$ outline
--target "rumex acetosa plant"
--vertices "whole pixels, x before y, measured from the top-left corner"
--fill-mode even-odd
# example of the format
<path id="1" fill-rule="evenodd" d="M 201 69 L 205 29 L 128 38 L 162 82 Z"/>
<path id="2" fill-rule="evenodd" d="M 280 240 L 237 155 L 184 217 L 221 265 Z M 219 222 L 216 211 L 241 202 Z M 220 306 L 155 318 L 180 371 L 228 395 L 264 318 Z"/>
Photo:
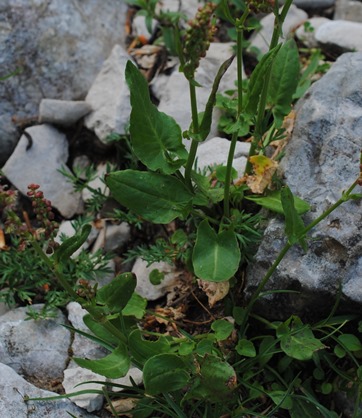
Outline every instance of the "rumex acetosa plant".
<path id="1" fill-rule="evenodd" d="M 83 319 L 93 335 L 89 337 L 109 350 L 110 354 L 99 360 L 74 359 L 79 365 L 112 379 L 124 376 L 132 363 L 143 371 L 144 389 L 133 387 L 130 392 L 139 400 L 132 416 L 147 417 L 157 412 L 171 417 L 219 417 L 225 414 L 236 417 L 257 416 L 272 416 L 281 409 L 294 418 L 305 416 L 337 417 L 335 413 L 318 402 L 303 364 L 315 363 L 317 381 L 330 366 L 345 384 L 349 377 L 342 373 L 340 362 L 326 350 L 329 345 L 335 347 L 340 358 L 348 357 L 352 364 L 351 385 L 360 393 L 362 372 L 355 354 L 362 346 L 351 337 L 343 337 L 342 327 L 353 318 L 336 318 L 331 314 L 325 322 L 309 325 L 294 316 L 283 322 L 271 322 L 253 314 L 252 309 L 267 282 L 289 249 L 296 243 L 306 249 L 308 232 L 346 200 L 361 198 L 352 192 L 361 182 L 361 175 L 332 207 L 309 225 L 305 225 L 300 215 L 308 210 L 308 205 L 294 197 L 287 185 L 278 191 L 260 193 L 251 197 L 246 184 L 234 182 L 232 165 L 236 144 L 242 131 L 253 135 L 246 174 L 253 174 L 253 167 L 265 168 L 271 162 L 263 153 L 264 135 L 279 137 L 283 119 L 289 112 L 298 81 L 299 71 L 298 51 L 293 40 L 280 44 L 281 27 L 292 2 L 287 0 L 281 10 L 277 1 L 247 1 L 241 16 L 232 16 L 226 1 L 220 3 L 224 15 L 237 30 L 237 102 L 235 123 L 231 130 L 230 150 L 226 167 L 218 173 L 216 183 L 194 169 L 199 142 L 205 141 L 210 131 L 213 109 L 219 84 L 233 57 L 222 65 L 216 77 L 205 108 L 200 114 L 197 105 L 197 78 L 195 74 L 199 61 L 205 53 L 214 29 L 212 13 L 216 6 L 208 3 L 201 9 L 184 35 L 175 27 L 177 51 L 180 59 L 180 70 L 184 72 L 189 84 L 192 119 L 189 129 L 183 133 L 173 118 L 159 111 L 151 101 L 146 81 L 134 64 L 128 62 L 125 72 L 131 99 L 130 131 L 132 152 L 144 166 L 145 170 L 129 169 L 108 173 L 106 182 L 116 200 L 141 218 L 155 224 L 167 224 L 176 220 L 196 237 L 190 244 L 190 262 L 186 263 L 195 277 L 211 282 L 228 282 L 236 276 L 248 244 L 245 240 L 248 232 L 249 215 L 244 210 L 245 199 L 255 200 L 258 204 L 285 215 L 286 244 L 246 306 L 234 306 L 232 319 L 214 319 L 208 333 L 192 335 L 180 330 L 177 336 L 164 335 L 143 330 L 139 325 L 145 313 L 146 301 L 135 293 L 136 279 L 132 273 L 123 273 L 101 289 L 86 284 L 77 292 L 64 281 L 63 263 L 83 244 L 89 232 L 89 226 L 56 248 L 49 258 L 35 242 L 36 249 L 71 296 L 89 312 Z M 246 91 L 242 87 L 242 47 L 247 18 L 251 12 L 267 10 L 272 10 L 275 16 L 275 27 L 269 51 L 261 60 L 250 77 Z M 264 328 L 261 334 L 254 333 L 250 321 L 259 322 Z M 321 392 L 327 393 L 331 386 L 320 384 Z M 188 151 L 183 143 L 183 137 L 191 142 Z M 325 374 L 328 384 L 333 376 Z"/>

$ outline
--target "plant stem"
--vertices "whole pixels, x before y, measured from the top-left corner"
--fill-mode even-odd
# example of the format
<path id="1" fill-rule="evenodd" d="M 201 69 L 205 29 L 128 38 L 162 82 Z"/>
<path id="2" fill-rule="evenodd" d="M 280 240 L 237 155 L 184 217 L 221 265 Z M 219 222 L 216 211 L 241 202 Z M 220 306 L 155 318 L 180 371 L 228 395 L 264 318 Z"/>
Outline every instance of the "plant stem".
<path id="1" fill-rule="evenodd" d="M 46 255 L 36 240 L 32 238 L 31 243 L 33 247 L 36 251 L 40 257 L 49 267 L 54 273 L 60 284 L 64 289 L 73 299 L 75 301 L 79 302 L 81 306 L 89 312 L 97 322 L 99 322 L 110 332 L 115 336 L 125 343 L 127 342 L 126 337 L 107 319 L 103 317 L 101 318 L 96 318 L 92 309 L 86 306 L 86 304 L 82 298 L 80 298 L 76 292 L 66 279 L 59 269 L 55 266 L 51 259 Z"/>
<path id="2" fill-rule="evenodd" d="M 236 26 L 237 32 L 237 54 L 237 81 L 238 101 L 238 105 L 236 119 L 238 121 L 242 112 L 243 92 L 242 88 L 243 74 L 243 63 L 242 58 L 243 40 L 243 36 L 244 24 L 249 12 L 247 7 L 242 16 L 238 22 Z M 238 137 L 238 129 L 234 132 L 233 132 L 228 155 L 227 164 L 227 168 L 225 177 L 224 200 L 224 216 L 228 218 L 230 217 L 230 189 L 231 179 L 232 165 L 234 157 L 236 145 Z"/>
<path id="3" fill-rule="evenodd" d="M 263 122 L 265 114 L 265 110 L 267 101 L 267 97 L 271 74 L 272 66 L 270 66 L 265 76 L 263 87 L 260 98 L 258 108 L 256 123 L 255 122 L 254 138 L 251 144 L 249 154 L 249 158 L 254 155 L 257 147 L 264 133 L 263 130 Z M 274 28 L 272 38 L 270 43 L 269 50 L 270 51 L 276 47 L 282 32 L 282 26 L 293 0 L 287 0 L 279 16 L 278 4 L 275 7 L 274 15 L 275 13 Z M 245 173 L 246 174 L 250 174 L 252 166 L 248 158 Z"/>
<path id="4" fill-rule="evenodd" d="M 189 87 L 191 107 L 192 117 L 192 134 L 197 135 L 199 131 L 199 126 L 197 105 L 196 94 L 196 88 L 194 83 L 194 79 L 189 80 Z M 188 158 L 185 169 L 185 180 L 187 185 L 192 189 L 191 177 L 191 173 L 194 162 L 196 157 L 198 145 L 198 141 L 192 139 L 190 150 Z"/>
<path id="5" fill-rule="evenodd" d="M 72 298 L 77 301 L 79 300 L 79 296 L 68 282 L 61 272 L 57 269 L 55 267 L 52 262 L 49 258 L 44 252 L 37 241 L 33 239 L 32 238 L 31 243 L 33 247 L 36 251 L 40 257 L 49 267 L 54 273 L 58 280 L 60 284 L 68 293 Z"/>

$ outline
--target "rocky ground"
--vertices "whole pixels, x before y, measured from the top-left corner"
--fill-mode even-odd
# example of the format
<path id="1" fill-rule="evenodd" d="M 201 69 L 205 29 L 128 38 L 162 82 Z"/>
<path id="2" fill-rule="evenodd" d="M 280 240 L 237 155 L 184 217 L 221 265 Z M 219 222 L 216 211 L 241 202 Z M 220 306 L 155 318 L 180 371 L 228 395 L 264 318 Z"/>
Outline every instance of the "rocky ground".
<path id="1" fill-rule="evenodd" d="M 150 37 L 142 18 L 135 18 L 131 27 L 127 15 L 127 7 L 124 3 L 105 0 L 100 2 L 40 1 L 30 7 L 25 0 L 0 5 L 1 76 L 20 68 L 20 73 L 0 83 L 0 163 L 6 179 L 25 195 L 29 182 L 41 184 L 42 190 L 64 220 L 61 229 L 71 236 L 70 220 L 82 212 L 88 196 L 74 191 L 72 186 L 58 170 L 67 164 L 70 173 L 73 164 L 98 162 L 99 178 L 105 173 L 105 159 L 115 151 L 105 140 L 110 133 L 125 133 L 130 111 L 129 92 L 124 79 L 124 68 L 128 59 L 136 60 L 150 78 L 151 89 L 160 109 L 174 117 L 183 129 L 189 128 L 190 115 L 187 85 L 174 59 L 164 59 L 163 72 L 154 69 L 154 60 L 163 52 L 148 45 L 135 49 L 126 49 L 128 42 L 124 27 L 133 35 Z M 296 38 L 308 48 L 321 48 L 331 66 L 324 76 L 313 85 L 296 105 L 294 128 L 282 164 L 283 175 L 294 192 L 312 205 L 311 217 L 315 218 L 355 180 L 359 170 L 359 152 L 361 148 L 362 108 L 362 2 L 349 0 L 296 0 L 282 30 L 285 37 L 295 32 Z M 103 395 L 91 395 L 53 402 L 24 402 L 24 397 L 46 397 L 53 391 L 73 392 L 75 385 L 83 381 L 104 379 L 76 366 L 70 359 L 70 354 L 94 358 L 104 355 L 98 346 L 58 325 L 66 322 L 81 329 L 83 312 L 78 304 L 73 303 L 51 320 L 26 320 L 26 307 L 9 310 L 1 305 L 0 328 L 0 415 L 5 418 L 46 417 L 54 418 L 69 417 L 68 412 L 80 417 L 105 416 Z M 361 201 L 347 203 L 315 229 L 310 250 L 305 254 L 296 246 L 280 265 L 270 285 L 274 288 L 291 288 L 301 291 L 301 296 L 266 301 L 260 308 L 270 314 L 326 310 L 341 284 L 344 305 L 349 312 L 358 312 L 362 302 L 362 228 Z M 157 300 L 170 290 L 179 276 L 167 263 L 147 268 L 144 261 L 138 259 L 132 268 L 138 279 L 137 292 L 149 300 Z M 283 227 L 279 217 L 270 221 L 254 263 L 248 270 L 246 291 L 251 292 L 282 246 Z M 204 105 L 218 67 L 230 54 L 231 44 L 214 42 L 199 69 L 197 79 L 203 87 L 198 90 L 200 108 Z M 132 240 L 129 226 L 125 223 L 114 225 L 104 220 L 102 226 L 94 229 L 94 240 L 98 247 L 113 250 Z M 227 162 L 227 139 L 217 136 L 217 113 L 209 140 L 199 147 L 198 167 Z M 261 18 L 262 30 L 251 37 L 251 45 L 266 53 L 274 21 L 270 15 Z M 248 143 L 238 143 L 233 166 L 243 175 L 249 148 Z M 150 286 L 148 278 L 150 270 L 156 267 L 166 273 L 166 279 L 158 286 Z M 233 66 L 228 70 L 220 89 L 233 88 L 235 70 Z M 185 0 L 180 7 L 192 17 L 197 6 L 197 1 Z M 142 378 L 138 369 L 131 369 L 130 375 L 138 383 Z M 164 1 L 164 7 L 177 8 L 178 2 Z M 97 178 L 93 187 L 105 187 Z M 315 30 L 308 30 L 307 21 Z M 130 382 L 127 376 L 122 382 Z"/>

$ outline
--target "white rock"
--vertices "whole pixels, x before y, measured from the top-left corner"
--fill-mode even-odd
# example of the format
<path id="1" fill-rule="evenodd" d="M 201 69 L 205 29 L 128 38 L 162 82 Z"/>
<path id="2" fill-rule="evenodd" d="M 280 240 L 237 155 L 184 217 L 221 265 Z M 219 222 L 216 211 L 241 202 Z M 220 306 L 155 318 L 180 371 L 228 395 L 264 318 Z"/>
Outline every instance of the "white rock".
<path id="1" fill-rule="evenodd" d="M 143 372 L 139 369 L 135 367 L 131 367 L 126 376 L 122 377 L 123 378 L 108 380 L 108 381 L 116 384 L 123 385 L 132 386 L 132 384 L 130 378 L 132 378 L 136 384 L 137 385 L 138 385 L 142 384 L 143 380 Z M 124 389 L 114 386 L 113 385 L 112 389 L 114 392 L 118 392 L 123 390 Z"/>
<path id="2" fill-rule="evenodd" d="M 188 19 L 190 19 L 194 17 L 197 11 L 201 4 L 198 0 L 185 0 L 181 1 L 177 0 L 162 0 L 164 1 L 160 2 L 159 1 L 160 7 L 163 11 L 179 12 L 183 13 L 186 17 Z"/>
<path id="3" fill-rule="evenodd" d="M 113 251 L 125 244 L 130 238 L 130 225 L 125 222 L 123 222 L 118 225 L 107 224 L 106 227 L 104 246 L 105 251 Z"/>
<path id="4" fill-rule="evenodd" d="M 174 285 L 177 281 L 177 276 L 175 271 L 173 267 L 167 263 L 161 262 L 154 263 L 147 267 L 147 262 L 138 257 L 133 267 L 132 272 L 136 275 L 137 279 L 137 285 L 135 291 L 137 293 L 148 300 L 154 300 L 158 299 L 163 296 L 171 290 Z M 165 277 L 159 285 L 154 285 L 150 282 L 149 277 L 150 273 L 155 269 L 157 269 L 161 272 L 165 273 Z"/>
<path id="5" fill-rule="evenodd" d="M 100 72 L 96 78 L 85 99 L 94 110 L 85 117 L 85 126 L 94 131 L 100 140 L 106 143 L 107 136 L 113 132 L 124 134 L 129 121 L 130 112 L 131 108 L 130 103 L 130 93 L 125 78 L 125 68 L 127 61 L 132 59 L 120 45 L 116 45 L 113 49 L 111 55 L 104 63 Z"/>
<path id="6" fill-rule="evenodd" d="M 317 9 L 326 9 L 335 5 L 335 0 L 293 0 L 293 4 L 298 7 L 302 9 L 312 9 L 310 10 Z M 279 1 L 279 4 L 283 4 L 286 2 L 284 1 Z"/>
<path id="7" fill-rule="evenodd" d="M 79 418 L 96 418 L 96 416 L 88 413 L 76 406 L 68 399 L 63 399 L 48 401 L 24 401 L 25 394 L 31 398 L 40 397 L 44 398 L 57 395 L 55 393 L 40 389 L 29 383 L 15 372 L 12 368 L 0 363 L 0 417 L 5 418 L 68 418 L 70 413 Z"/>
<path id="8" fill-rule="evenodd" d="M 87 103 L 83 101 L 70 101 L 50 99 L 42 99 L 39 109 L 39 123 L 47 123 L 65 126 L 69 126 L 73 125 L 81 118 L 87 114 L 92 110 L 91 106 Z"/>
<path id="9" fill-rule="evenodd" d="M 75 367 L 64 370 L 64 378 L 62 384 L 66 394 L 68 394 L 82 390 L 101 390 L 101 384 L 90 383 L 82 384 L 80 387 L 75 387 L 79 384 L 88 381 L 98 381 L 105 382 L 106 378 L 91 371 L 80 367 Z M 104 398 L 102 394 L 92 393 L 74 396 L 70 399 L 78 406 L 90 412 L 96 411 L 101 409 L 104 401 Z"/>
<path id="10" fill-rule="evenodd" d="M 103 194 L 107 196 L 109 195 L 109 190 L 103 180 L 105 175 L 107 171 L 107 165 L 106 163 L 102 163 L 98 165 L 96 169 L 97 173 L 95 178 L 88 183 L 89 187 L 98 191 Z M 92 198 L 93 194 L 89 189 L 85 188 L 82 192 L 82 197 L 84 202 L 86 202 Z"/>
<path id="11" fill-rule="evenodd" d="M 199 144 L 197 155 L 197 167 L 200 169 L 208 168 L 214 165 L 226 165 L 227 163 L 230 141 L 224 138 L 216 137 Z M 233 167 L 237 170 L 240 177 L 244 174 L 248 153 L 249 155 L 250 144 L 243 142 L 237 142 L 233 162 Z"/>
<path id="12" fill-rule="evenodd" d="M 15 150 L 3 168 L 4 175 L 25 195 L 28 190 L 27 186 L 31 183 L 39 184 L 40 188 L 43 192 L 46 199 L 50 200 L 53 206 L 58 209 L 64 217 L 69 218 L 75 214 L 81 212 L 82 207 L 80 194 L 75 192 L 72 185 L 58 170 L 63 167 L 65 170 L 70 171 L 65 165 L 68 158 L 68 145 L 65 135 L 61 133 L 53 127 L 49 125 L 39 125 L 27 129 L 26 132 L 31 135 L 33 142 L 32 146 L 28 149 L 29 142 L 25 135 L 22 136 Z"/>
<path id="13" fill-rule="evenodd" d="M 314 48 L 318 46 L 318 42 L 315 38 L 316 31 L 324 24 L 331 20 L 324 17 L 313 17 L 304 22 L 309 24 L 307 31 L 305 25 L 300 25 L 296 31 L 296 35 L 298 39 L 302 41 L 306 46 L 310 48 Z"/>
<path id="14" fill-rule="evenodd" d="M 84 336 L 80 335 L 79 333 L 75 333 L 71 348 L 73 353 L 74 357 L 94 359 L 98 359 L 105 356 L 107 353 L 105 349 L 99 345 Z M 87 333 L 92 334 L 88 328 L 83 321 L 83 317 L 87 314 L 86 310 L 82 308 L 80 304 L 76 302 L 70 302 L 66 308 L 68 312 L 68 319 L 71 323 L 73 327 Z M 72 368 L 77 367 L 74 362 L 70 362 L 72 363 L 67 367 Z"/>
<path id="15" fill-rule="evenodd" d="M 152 34 L 152 32 L 150 33 L 146 25 L 146 20 L 145 16 L 139 15 L 133 19 L 132 26 L 132 34 L 135 36 L 143 36 L 147 39 L 149 39 Z M 156 20 L 152 19 L 152 30 L 156 29 L 157 22 Z"/>
<path id="16" fill-rule="evenodd" d="M 355 0 L 336 0 L 334 19 L 339 21 L 340 19 L 345 20 L 351 21 L 362 22 L 362 5 L 361 1 Z"/>
<path id="17" fill-rule="evenodd" d="M 267 53 L 269 49 L 269 45 L 272 38 L 273 31 L 274 27 L 274 21 L 275 17 L 273 13 L 271 13 L 261 19 L 262 29 L 255 34 L 252 35 L 250 39 L 251 43 L 250 47 L 257 48 L 261 54 Z M 285 41 L 290 33 L 300 25 L 308 18 L 308 14 L 304 11 L 300 9 L 298 9 L 295 5 L 291 5 L 288 13 L 283 25 L 283 35 L 282 39 Z"/>
<path id="18" fill-rule="evenodd" d="M 340 20 L 331 21 L 322 25 L 316 32 L 315 37 L 320 44 L 325 45 L 333 49 L 334 48 L 344 52 L 351 51 L 362 51 L 362 23 Z"/>
<path id="19" fill-rule="evenodd" d="M 183 131 L 188 129 L 191 122 L 191 113 L 189 91 L 189 85 L 183 74 L 176 70 L 171 75 L 163 90 L 156 93 L 160 99 L 158 109 L 173 117 L 178 123 Z M 205 58 L 200 61 L 200 66 L 197 71 L 196 81 L 203 86 L 196 89 L 198 108 L 199 112 L 204 111 L 212 86 L 215 77 L 221 64 L 233 54 L 232 47 L 234 43 L 212 43 Z M 236 71 L 236 61 L 234 60 L 220 84 L 219 92 L 229 89 L 235 89 Z M 213 121 L 210 133 L 208 138 L 218 135 L 217 124 L 219 112 L 218 109 L 214 109 Z M 190 144 L 186 143 L 187 147 Z"/>
<path id="20" fill-rule="evenodd" d="M 21 307 L 12 310 L 0 316 L 0 358 L 1 362 L 8 365 L 18 372 L 29 376 L 43 380 L 57 379 L 61 376 L 67 362 L 70 343 L 70 332 L 60 325 L 65 323 L 65 318 L 61 311 L 57 309 L 55 318 L 38 320 L 28 319 L 26 314 L 28 307 Z M 40 312 L 44 305 L 32 305 L 33 310 Z"/>

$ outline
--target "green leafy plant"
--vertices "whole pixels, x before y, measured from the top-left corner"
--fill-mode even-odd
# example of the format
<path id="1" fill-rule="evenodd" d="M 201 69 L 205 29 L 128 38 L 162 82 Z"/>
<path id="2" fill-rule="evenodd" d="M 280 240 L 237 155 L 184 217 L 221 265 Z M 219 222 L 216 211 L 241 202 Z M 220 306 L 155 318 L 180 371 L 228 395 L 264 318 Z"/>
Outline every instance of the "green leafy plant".
<path id="1" fill-rule="evenodd" d="M 248 302 L 243 307 L 230 291 L 227 311 L 211 317 L 210 326 L 198 333 L 192 334 L 183 329 L 184 322 L 155 313 L 174 326 L 175 333 L 165 333 L 147 330 L 146 301 L 135 293 L 136 279 L 133 273 L 124 273 L 116 276 L 111 283 L 99 289 L 85 281 L 76 291 L 68 281 L 64 267 L 73 253 L 81 247 L 90 232 L 90 226 L 85 225 L 75 236 L 66 240 L 48 257 L 32 234 L 30 241 L 35 251 L 73 300 L 78 301 L 87 312 L 84 321 L 91 332 L 75 331 L 102 345 L 110 353 L 98 360 L 73 359 L 81 366 L 112 379 L 124 376 L 132 363 L 143 371 L 144 387 L 129 386 L 123 394 L 99 389 L 110 402 L 115 397 L 134 397 L 135 404 L 131 412 L 134 417 L 162 416 L 181 417 L 259 416 L 322 417 L 338 417 L 331 405 L 324 397 L 337 391 L 352 392 L 358 406 L 361 396 L 360 335 L 342 331 L 357 318 L 335 316 L 336 306 L 325 320 L 307 324 L 295 315 L 281 322 L 270 321 L 255 314 L 253 309 L 265 286 L 285 255 L 294 244 L 307 250 L 308 232 L 346 201 L 362 197 L 353 191 L 362 181 L 361 173 L 339 200 L 309 225 L 305 225 L 301 215 L 310 209 L 308 204 L 295 197 L 286 185 L 277 191 L 253 192 L 251 186 L 233 180 L 234 173 L 232 165 L 236 144 L 243 129 L 253 135 L 246 174 L 253 177 L 260 190 L 266 171 L 273 167 L 272 160 L 264 155 L 265 134 L 272 140 L 280 135 L 283 118 L 288 114 L 298 84 L 299 67 L 298 52 L 293 40 L 278 45 L 282 25 L 292 2 L 287 0 L 280 11 L 277 1 L 246 1 L 241 17 L 234 18 L 225 0 L 220 4 L 223 14 L 236 29 L 237 91 L 234 124 L 230 130 L 231 138 L 227 166 L 216 173 L 216 177 L 194 170 L 198 144 L 208 137 L 219 83 L 232 59 L 228 60 L 220 67 L 203 113 L 198 112 L 196 97 L 198 84 L 195 73 L 200 60 L 207 50 L 214 29 L 212 15 L 216 7 L 210 3 L 201 8 L 184 36 L 174 38 L 180 60 L 180 67 L 189 83 L 192 117 L 190 127 L 184 134 L 172 118 L 158 110 L 151 101 L 147 83 L 135 65 L 129 62 L 126 68 L 126 78 L 131 94 L 130 144 L 133 153 L 144 167 L 110 172 L 105 180 L 114 197 L 120 204 L 145 221 L 158 225 L 174 224 L 185 233 L 156 244 L 153 253 L 165 258 L 168 249 L 173 250 L 172 262 L 179 257 L 194 277 L 210 284 L 218 285 L 227 283 L 235 290 L 241 263 L 250 258 L 246 248 L 255 242 L 259 218 L 247 212 L 247 203 L 252 202 L 284 215 L 286 240 L 285 245 Z M 269 51 L 256 66 L 246 86 L 242 79 L 241 58 L 247 19 L 251 11 L 274 11 L 275 27 Z M 156 284 L 163 278 L 155 271 L 151 278 Z M 188 152 L 182 141 L 183 137 L 191 142 Z M 118 386 L 110 382 L 104 386 Z M 356 406 L 354 418 L 359 412 Z"/>

